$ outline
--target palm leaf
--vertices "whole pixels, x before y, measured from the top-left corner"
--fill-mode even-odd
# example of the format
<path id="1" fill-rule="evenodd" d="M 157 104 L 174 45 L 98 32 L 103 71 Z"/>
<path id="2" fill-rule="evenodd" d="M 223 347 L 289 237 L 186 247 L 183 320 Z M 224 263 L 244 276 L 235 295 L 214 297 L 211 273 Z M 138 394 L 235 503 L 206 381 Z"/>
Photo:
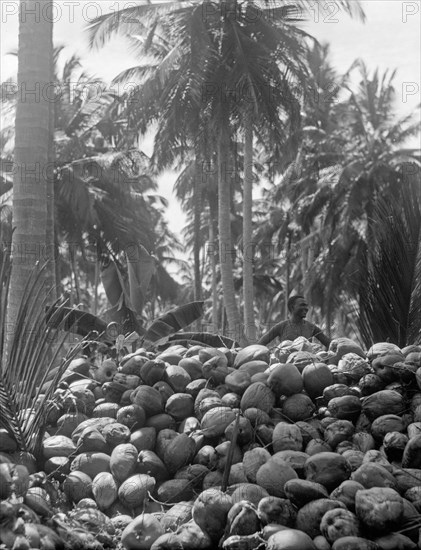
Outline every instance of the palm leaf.
<path id="1" fill-rule="evenodd" d="M 0 425 L 18 445 L 19 450 L 31 452 L 36 455 L 39 451 L 44 433 L 49 406 L 63 374 L 74 357 L 81 351 L 82 343 L 75 345 L 65 358 L 61 360 L 49 385 L 45 384 L 62 350 L 66 335 L 56 339 L 56 329 L 46 323 L 48 318 L 55 315 L 50 309 L 45 313 L 45 304 L 49 297 L 44 294 L 43 275 L 47 265 L 35 267 L 22 294 L 22 298 L 14 328 L 14 333 L 5 350 L 7 336 L 5 326 L 7 300 L 3 298 L 8 287 L 7 273 L 3 270 L 0 275 L 3 292 L 0 316 L 1 352 L 2 362 L 0 372 Z M 61 313 L 59 304 L 55 304 L 57 314 Z M 56 349 L 52 354 L 52 344 Z"/>
<path id="2" fill-rule="evenodd" d="M 143 31 L 144 32 L 155 24 L 157 13 L 163 18 L 167 12 L 179 8 L 183 5 L 188 5 L 188 2 L 175 2 L 167 1 L 154 3 L 149 0 L 145 0 L 136 6 L 130 7 L 108 14 L 103 15 L 91 21 L 87 28 L 89 36 L 89 42 L 91 47 L 99 47 L 104 45 L 113 33 L 121 33 L 127 36 L 136 35 Z"/>
<path id="3" fill-rule="evenodd" d="M 394 202 L 381 197 L 376 204 L 374 227 L 378 244 L 372 254 L 374 258 L 368 267 L 367 278 L 364 282 L 364 286 L 360 291 L 360 316 L 359 321 L 360 331 L 367 346 L 376 341 L 390 341 L 402 347 L 409 344 L 421 343 L 421 200 L 420 185 L 415 177 L 403 186 L 401 201 Z"/>
<path id="4" fill-rule="evenodd" d="M 155 343 L 163 339 L 189 325 L 198 319 L 203 316 L 203 301 L 195 301 L 170 310 L 167 313 L 160 317 L 150 325 L 143 336 L 143 341 L 148 345 Z"/>

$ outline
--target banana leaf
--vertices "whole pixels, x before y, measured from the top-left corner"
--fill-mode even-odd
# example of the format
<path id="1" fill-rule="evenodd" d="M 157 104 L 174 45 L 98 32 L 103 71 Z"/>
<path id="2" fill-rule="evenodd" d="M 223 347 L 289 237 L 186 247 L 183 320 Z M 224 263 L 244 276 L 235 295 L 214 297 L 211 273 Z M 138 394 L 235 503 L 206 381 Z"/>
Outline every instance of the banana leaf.
<path id="1" fill-rule="evenodd" d="M 148 328 L 143 336 L 143 344 L 147 346 L 161 341 L 176 332 L 184 328 L 200 318 L 203 314 L 204 301 L 194 301 L 173 309 L 156 319 Z"/>
<path id="2" fill-rule="evenodd" d="M 155 270 L 155 258 L 149 254 L 145 247 L 141 245 L 133 245 L 126 254 L 128 270 L 129 292 L 130 304 L 135 313 L 140 316 L 142 313 L 146 297 L 146 293 Z"/>
<path id="3" fill-rule="evenodd" d="M 225 336 L 204 332 L 182 332 L 174 334 L 168 338 L 168 342 L 172 344 L 176 342 L 182 344 L 203 344 L 203 345 L 216 348 L 221 347 L 226 347 L 230 349 L 241 346 L 240 344 L 234 340 Z"/>
<path id="4" fill-rule="evenodd" d="M 69 332 L 73 332 L 82 336 L 87 336 L 93 332 L 97 332 L 99 335 L 105 333 L 107 328 L 106 322 L 93 314 L 74 308 L 65 307 L 63 304 L 62 306 L 46 306 L 46 317 L 47 323 L 51 328 L 64 330 Z"/>
<path id="5" fill-rule="evenodd" d="M 137 318 L 136 313 L 131 305 L 130 294 L 121 272 L 115 261 L 110 261 L 107 265 L 103 266 L 100 274 L 104 289 L 111 306 L 104 315 L 106 323 L 113 322 L 117 323 L 119 328 L 119 332 L 124 334 L 135 331 L 140 332 L 140 325 Z"/>

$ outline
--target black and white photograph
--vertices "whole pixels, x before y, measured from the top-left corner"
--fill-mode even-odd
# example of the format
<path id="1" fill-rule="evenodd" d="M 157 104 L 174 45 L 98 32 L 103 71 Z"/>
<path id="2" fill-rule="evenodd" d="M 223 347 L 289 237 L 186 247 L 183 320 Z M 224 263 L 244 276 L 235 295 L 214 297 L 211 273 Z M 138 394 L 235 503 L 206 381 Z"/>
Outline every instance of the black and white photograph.
<path id="1" fill-rule="evenodd" d="M 1 0 L 0 65 L 0 550 L 421 550 L 421 2 L 417 0 Z"/>

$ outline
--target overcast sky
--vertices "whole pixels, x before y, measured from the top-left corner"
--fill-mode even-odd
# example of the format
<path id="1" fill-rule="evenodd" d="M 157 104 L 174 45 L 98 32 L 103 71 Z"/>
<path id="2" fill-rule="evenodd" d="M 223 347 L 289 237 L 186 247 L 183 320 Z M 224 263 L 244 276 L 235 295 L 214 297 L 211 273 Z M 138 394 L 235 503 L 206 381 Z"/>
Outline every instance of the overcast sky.
<path id="1" fill-rule="evenodd" d="M 367 17 L 365 24 L 349 18 L 345 13 L 334 10 L 332 2 L 322 1 L 318 10 L 316 1 L 308 0 L 313 9 L 313 17 L 302 26 L 320 41 L 328 41 L 331 45 L 332 62 L 339 72 L 345 72 L 356 58 L 362 58 L 371 71 L 378 67 L 382 70 L 396 68 L 397 110 L 403 115 L 415 110 L 420 103 L 421 57 L 421 42 L 420 38 L 421 12 L 419 0 L 365 0 L 361 2 Z M 134 1 L 84 0 L 55 0 L 56 7 L 54 15 L 54 40 L 56 44 L 64 44 L 69 57 L 75 52 L 83 58 L 83 65 L 87 72 L 101 77 L 109 81 L 118 73 L 136 62 L 123 39 L 114 39 L 100 51 L 90 52 L 84 28 L 90 20 L 102 14 L 132 5 Z M 0 0 L 1 16 L 1 81 L 17 73 L 17 59 L 5 53 L 18 48 L 18 0 Z M 173 181 L 169 176 L 160 179 L 161 192 L 168 197 L 171 193 Z M 170 221 L 172 229 L 178 231 L 182 225 L 182 217 L 178 215 L 178 208 L 174 208 Z M 414 140 L 410 145 L 419 146 L 419 140 Z"/>

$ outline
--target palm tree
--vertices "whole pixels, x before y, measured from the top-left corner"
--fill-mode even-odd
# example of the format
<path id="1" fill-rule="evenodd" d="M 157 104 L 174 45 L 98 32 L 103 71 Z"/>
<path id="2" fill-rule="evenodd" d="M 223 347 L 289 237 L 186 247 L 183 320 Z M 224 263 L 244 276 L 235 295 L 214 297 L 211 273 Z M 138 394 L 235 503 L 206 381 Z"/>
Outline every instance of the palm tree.
<path id="1" fill-rule="evenodd" d="M 48 222 L 47 214 L 52 215 L 52 208 L 47 206 L 47 202 L 51 200 L 51 187 L 48 183 L 49 162 L 51 158 L 50 130 L 51 104 L 47 92 L 53 80 L 52 73 L 52 58 L 53 50 L 51 17 L 41 17 L 35 21 L 28 15 L 32 8 L 32 1 L 23 0 L 20 4 L 18 68 L 18 88 L 20 92 L 16 110 L 14 159 L 15 171 L 13 186 L 13 225 L 15 229 L 12 238 L 12 273 L 10 282 L 7 321 L 9 327 L 14 327 L 24 286 L 35 263 L 43 259 L 46 250 L 54 250 L 53 243 L 47 242 L 47 231 L 50 238 L 52 224 Z M 52 6 L 50 0 L 41 0 L 39 9 L 47 9 Z"/>
<path id="2" fill-rule="evenodd" d="M 336 311 L 346 312 L 353 325 L 349 327 L 354 333 L 359 331 L 367 346 L 375 339 L 389 339 L 401 343 L 409 336 L 408 322 L 416 302 L 408 281 L 401 281 L 402 294 L 399 308 L 394 310 L 390 296 L 391 288 L 397 289 L 399 285 L 392 269 L 385 270 L 387 251 L 392 255 L 391 243 L 406 239 L 416 243 L 417 225 L 413 223 L 416 200 L 412 199 L 413 208 L 408 210 L 407 196 L 414 197 L 413 184 L 404 174 L 410 174 L 414 165 L 419 167 L 419 153 L 401 147 L 406 139 L 419 131 L 419 124 L 413 124 L 411 115 L 397 120 L 393 110 L 394 92 L 393 81 L 394 73 L 380 75 L 376 70 L 371 76 L 363 63 L 359 60 L 350 68 L 359 70 L 361 84 L 356 92 L 350 88 L 350 97 L 336 105 L 325 105 L 324 113 L 310 106 L 306 116 L 310 124 L 303 154 L 286 175 L 289 183 L 289 196 L 292 201 L 295 225 L 301 232 L 299 244 L 302 249 L 303 239 L 311 239 L 311 247 L 314 258 L 307 282 L 307 290 L 314 304 L 320 307 L 330 326 Z M 396 225 L 387 223 L 383 201 L 393 204 L 395 220 L 402 220 L 400 226 L 406 237 L 396 233 Z M 417 272 L 416 247 L 407 256 L 406 274 Z M 393 310 L 393 324 L 385 321 Z M 324 72 L 329 68 L 326 64 L 320 64 Z M 359 329 L 357 325 L 358 310 L 360 310 Z M 390 241 L 384 236 L 387 229 Z"/>
<path id="3" fill-rule="evenodd" d="M 142 87 L 137 87 L 127 96 L 127 116 L 136 130 L 142 132 L 153 122 L 159 121 L 155 142 L 153 161 L 158 170 L 165 168 L 183 160 L 193 152 L 195 173 L 194 182 L 194 203 L 195 237 L 193 245 L 194 267 L 194 291 L 196 300 L 201 298 L 199 226 L 202 203 L 202 166 L 204 145 L 202 134 L 203 128 L 200 109 L 200 95 L 197 84 L 203 77 L 206 66 L 206 57 L 209 53 L 206 24 L 202 17 L 201 4 L 190 8 L 183 7 L 168 14 L 165 20 L 153 19 L 151 34 L 142 46 L 140 53 L 152 56 L 152 60 L 124 71 L 113 80 L 117 83 L 136 80 Z M 122 32 L 128 31 L 132 26 L 132 22 L 123 9 L 122 18 L 108 26 L 108 20 L 93 24 L 92 39 L 93 43 L 102 43 L 108 30 Z M 139 22 L 138 33 L 144 31 L 145 25 Z M 143 15 L 153 15 L 149 7 Z M 131 41 L 138 46 L 139 41 L 137 36 Z M 191 49 L 190 40 L 194 40 L 195 48 Z M 173 27 L 177 28 L 179 33 L 174 33 Z M 162 39 L 162 34 L 166 35 L 166 39 Z M 191 26 L 192 20 L 196 25 Z M 158 11 L 163 9 L 162 4 Z"/>
<path id="4" fill-rule="evenodd" d="M 63 69 L 59 71 L 60 59 L 63 47 L 58 46 L 53 51 L 54 85 L 55 98 L 49 102 L 53 109 L 49 133 L 50 138 L 54 137 L 54 147 L 49 146 L 49 156 L 54 159 L 55 171 L 52 170 L 53 163 L 50 158 L 48 165 L 51 169 L 47 171 L 49 186 L 57 187 L 57 180 L 60 180 L 61 168 L 77 158 L 85 158 L 99 153 L 94 144 L 100 134 L 97 127 L 105 117 L 109 108 L 116 100 L 113 95 L 105 92 L 98 94 L 100 87 L 105 88 L 105 84 L 83 72 L 79 58 L 74 56 L 64 62 Z M 57 208 L 65 215 L 56 220 L 49 221 L 48 228 L 54 252 L 51 259 L 54 260 L 59 248 L 63 249 L 63 237 L 67 238 L 71 270 L 74 276 L 77 302 L 80 296 L 76 264 L 77 260 L 77 245 L 83 251 L 79 228 L 65 223 L 69 220 L 69 204 L 62 205 L 62 193 L 56 193 L 55 204 L 47 207 L 54 219 Z M 2 85 L 5 92 L 2 98 L 2 112 L 6 113 L 11 120 L 10 124 L 2 129 L 2 160 L 12 160 L 15 139 L 14 122 L 16 115 L 16 106 L 19 95 L 17 84 L 7 82 Z M 66 254 L 60 254 L 52 266 L 58 286 L 62 279 L 62 271 L 67 269 L 65 264 Z M 7 171 L 8 162 L 3 163 Z M 50 183 L 51 175 L 55 181 Z M 51 197 L 52 189 L 47 192 Z M 9 52 L 14 56 L 18 52 Z M 51 268 L 48 272 L 51 279 Z M 47 219 L 51 218 L 47 212 Z M 85 208 L 86 202 L 81 207 Z"/>
<path id="5" fill-rule="evenodd" d="M 244 324 L 248 339 L 253 342 L 256 338 L 254 318 L 253 280 L 254 246 L 252 235 L 253 140 L 255 131 L 263 144 L 277 144 L 271 148 L 280 153 L 288 135 L 292 142 L 299 137 L 300 117 L 300 108 L 298 99 L 292 92 L 293 83 L 303 85 L 306 74 L 304 62 L 304 34 L 293 25 L 279 12 L 278 17 L 269 16 L 264 10 L 258 21 L 250 15 L 253 5 L 248 4 L 238 12 L 239 16 L 233 21 L 227 18 L 227 28 L 223 39 L 226 55 L 225 64 L 228 70 L 226 77 L 228 88 L 238 90 L 238 96 L 230 105 L 234 121 L 244 129 L 243 243 L 243 270 Z M 268 137 L 262 141 L 264 130 L 268 130 Z"/>
<path id="6" fill-rule="evenodd" d="M 159 127 L 155 140 L 154 157 L 161 166 L 172 164 L 177 157 L 182 158 L 186 155 L 186 145 L 194 152 L 194 204 L 195 236 L 194 243 L 195 291 L 196 296 L 201 294 L 200 273 L 200 248 L 199 235 L 202 186 L 202 164 L 206 157 L 203 152 L 203 135 L 208 133 L 206 127 L 209 119 L 202 96 L 202 84 L 213 77 L 209 68 L 216 55 L 214 46 L 211 41 L 209 20 L 203 17 L 203 4 L 199 1 L 192 6 L 184 2 L 175 9 L 172 3 L 163 26 L 174 40 L 169 47 L 161 47 L 154 52 L 158 60 L 153 66 L 139 67 L 127 71 L 118 78 L 141 76 L 147 71 L 149 76 L 139 92 L 143 103 L 128 102 L 136 105 L 136 115 L 139 129 L 144 129 L 147 124 L 161 112 Z M 123 10 L 122 17 L 117 20 L 110 15 L 95 22 L 91 29 L 93 39 L 101 42 L 110 30 L 114 31 L 127 32 L 133 27 L 131 22 L 135 16 L 151 14 L 150 5 L 145 11 L 142 6 L 139 11 Z M 225 291 L 227 312 L 232 326 L 240 326 L 232 278 L 232 271 L 227 268 L 225 276 Z M 167 8 L 161 5 L 157 9 L 158 13 Z M 231 250 L 230 239 L 226 249 Z M 229 207 L 230 200 L 223 208 Z M 157 28 L 151 27 L 155 34 Z"/>
<path id="7" fill-rule="evenodd" d="M 375 254 L 379 225 L 373 222 L 379 215 L 380 197 L 397 205 L 402 205 L 402 197 L 410 192 L 408 178 L 402 177 L 408 163 L 420 164 L 415 151 L 409 151 L 402 146 L 407 138 L 419 132 L 419 124 L 412 122 L 412 114 L 396 120 L 393 103 L 395 95 L 393 83 L 394 74 L 387 71 L 382 75 L 376 70 L 370 76 L 364 63 L 360 61 L 355 64 L 360 76 L 359 89 L 351 94 L 348 106 L 340 106 L 342 113 L 342 150 L 335 169 L 324 175 L 324 189 L 328 202 L 321 227 L 326 239 L 329 258 L 329 286 L 333 287 L 333 281 L 338 281 L 338 274 L 342 273 L 343 284 L 353 296 L 364 302 L 363 296 L 368 290 L 368 285 L 364 284 L 369 275 L 369 269 Z"/>
<path id="8" fill-rule="evenodd" d="M 281 178 L 272 191 L 272 199 L 277 206 L 274 217 L 275 223 L 269 223 L 267 227 L 287 248 L 286 263 L 286 272 L 293 263 L 297 279 L 294 283 L 296 290 L 309 296 L 312 305 L 321 309 L 321 314 L 329 318 L 332 305 L 332 297 L 337 294 L 330 284 L 326 284 L 326 280 L 316 287 L 315 283 L 321 281 L 315 270 L 323 257 L 323 248 L 320 236 L 320 213 L 329 199 L 326 187 L 320 184 L 326 176 L 324 170 L 328 170 L 328 176 L 332 172 L 331 168 L 340 157 L 343 140 L 339 126 L 341 120 L 335 111 L 340 90 L 346 85 L 347 75 L 341 78 L 335 72 L 329 62 L 329 46 L 315 43 L 307 52 L 308 78 L 308 92 L 304 95 L 302 140 L 295 154 L 289 153 L 293 160 L 285 167 Z M 287 298 L 290 292 L 290 276 L 286 276 L 285 314 Z M 329 264 L 324 261 L 323 266 L 328 270 Z M 328 330 L 331 324 L 328 319 Z"/>
<path id="9" fill-rule="evenodd" d="M 167 106 L 174 105 L 174 97 L 183 107 L 183 101 L 196 107 L 201 84 L 212 82 L 219 90 L 233 69 L 236 77 L 227 81 L 240 86 L 240 94 L 245 84 L 253 83 L 249 91 L 255 94 L 259 75 L 253 76 L 249 66 L 244 64 L 244 47 L 253 52 L 252 44 L 256 49 L 253 61 L 253 68 L 260 68 L 255 59 L 262 60 L 262 54 L 276 53 L 286 69 L 294 72 L 294 64 L 288 58 L 297 42 L 290 42 L 291 34 L 284 33 L 283 48 L 279 47 L 279 30 L 271 22 L 274 12 L 279 20 L 286 13 L 281 7 L 266 13 L 266 9 L 251 2 L 231 2 L 227 5 L 199 1 L 193 2 L 149 4 L 125 9 L 118 13 L 99 17 L 90 27 L 92 42 L 103 43 L 113 31 L 141 34 L 148 28 L 148 22 L 152 17 L 151 31 L 144 40 L 149 46 L 157 29 L 163 28 L 158 17 L 163 15 L 171 21 L 170 33 L 176 37 L 177 50 L 171 49 L 165 57 L 165 69 L 172 63 L 175 75 L 182 68 L 181 76 L 183 84 L 173 88 L 160 87 L 167 93 Z M 225 305 L 230 329 L 240 333 L 245 341 L 236 302 L 232 271 L 232 241 L 230 233 L 230 192 L 226 170 L 232 163 L 228 155 L 236 116 L 241 111 L 236 127 L 247 125 L 247 153 L 250 157 L 252 111 L 244 110 L 245 98 L 238 102 L 227 101 L 217 93 L 203 103 L 201 111 L 206 117 L 192 116 L 190 120 L 207 123 L 212 118 L 213 135 L 218 136 L 217 145 L 218 164 L 219 236 L 221 273 Z M 267 36 L 266 45 L 259 50 L 252 24 L 244 25 L 247 16 L 250 23 L 252 11 L 265 15 L 259 18 L 261 37 Z M 176 113 L 184 115 L 186 110 L 165 110 L 171 121 L 170 130 L 186 127 L 186 118 Z M 245 323 L 255 326 L 249 321 L 252 290 L 250 283 L 252 273 L 249 268 L 246 277 L 246 287 L 248 319 Z M 360 12 L 359 3 L 342 1 L 337 4 L 349 12 Z M 271 111 L 264 109 L 264 115 L 273 121 L 278 104 L 271 103 Z M 245 218 L 246 241 L 250 239 L 249 217 Z M 273 54 L 266 68 L 273 69 L 277 67 Z M 175 145 L 182 145 L 177 131 L 172 134 Z M 252 164 L 248 156 L 247 181 L 251 182 L 250 172 Z M 283 94 L 287 88 L 288 79 L 283 77 L 281 89 Z M 264 75 L 261 85 L 270 82 L 270 73 Z M 242 22 L 237 22 L 233 14 L 241 13 Z M 305 2 L 297 1 L 298 6 L 308 8 Z M 250 194 L 248 190 L 246 205 L 250 206 Z M 249 241 L 243 244 L 247 255 Z M 253 107 L 260 106 L 260 101 L 254 101 Z M 158 143 L 164 134 L 163 130 L 157 138 Z M 278 69 L 274 73 L 275 77 L 283 72 Z M 257 126 L 261 120 L 256 117 L 254 122 Z M 162 77 L 162 61 L 158 75 Z M 186 80 L 189 84 L 188 88 L 182 87 Z M 204 33 L 197 33 L 198 28 L 204 29 Z M 184 59 L 187 63 L 183 63 L 182 54 L 187 53 Z M 284 100 L 292 98 L 291 94 Z M 274 80 L 279 83 L 279 77 Z"/>

